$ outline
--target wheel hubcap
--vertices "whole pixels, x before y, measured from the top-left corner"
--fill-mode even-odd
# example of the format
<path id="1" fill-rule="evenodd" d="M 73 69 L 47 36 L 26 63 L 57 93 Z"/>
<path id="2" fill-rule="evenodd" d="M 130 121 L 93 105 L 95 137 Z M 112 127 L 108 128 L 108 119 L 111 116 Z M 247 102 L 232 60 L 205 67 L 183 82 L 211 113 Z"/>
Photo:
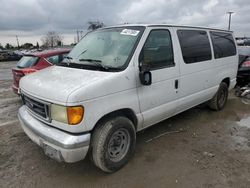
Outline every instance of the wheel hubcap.
<path id="1" fill-rule="evenodd" d="M 108 144 L 108 155 L 110 160 L 114 162 L 117 162 L 124 158 L 124 157 L 127 153 L 129 149 L 130 143 L 130 137 L 129 133 L 126 129 L 122 128 L 120 129 L 119 129 L 115 132 L 113 134 Z"/>

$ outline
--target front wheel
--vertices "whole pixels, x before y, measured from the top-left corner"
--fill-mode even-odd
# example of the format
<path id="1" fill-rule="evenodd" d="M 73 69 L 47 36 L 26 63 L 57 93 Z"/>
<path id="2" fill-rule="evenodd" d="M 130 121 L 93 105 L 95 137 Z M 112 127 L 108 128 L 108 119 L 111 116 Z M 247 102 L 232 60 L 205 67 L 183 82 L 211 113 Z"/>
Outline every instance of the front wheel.
<path id="1" fill-rule="evenodd" d="M 209 105 L 210 109 L 217 111 L 222 110 L 226 104 L 228 97 L 228 87 L 226 83 L 222 82 L 220 85 L 218 90 L 214 97 L 209 101 Z"/>
<path id="2" fill-rule="evenodd" d="M 91 153 L 94 164 L 102 170 L 109 173 L 114 172 L 118 170 L 124 166 L 129 160 L 133 154 L 135 149 L 136 139 L 136 132 L 133 124 L 128 118 L 124 117 L 116 117 L 111 119 L 104 122 L 94 130 L 92 141 L 92 149 Z"/>

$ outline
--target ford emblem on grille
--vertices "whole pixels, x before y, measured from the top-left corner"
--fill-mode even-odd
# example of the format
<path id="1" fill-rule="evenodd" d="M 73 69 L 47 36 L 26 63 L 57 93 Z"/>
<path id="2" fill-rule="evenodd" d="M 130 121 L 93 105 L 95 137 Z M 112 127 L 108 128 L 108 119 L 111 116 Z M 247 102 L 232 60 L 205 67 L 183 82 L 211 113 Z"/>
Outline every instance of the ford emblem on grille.
<path id="1" fill-rule="evenodd" d="M 25 95 L 22 95 L 23 102 L 34 115 L 38 116 L 43 119 L 47 121 L 50 121 L 49 112 L 49 104 L 40 100 L 36 99 L 32 97 L 29 97 Z"/>

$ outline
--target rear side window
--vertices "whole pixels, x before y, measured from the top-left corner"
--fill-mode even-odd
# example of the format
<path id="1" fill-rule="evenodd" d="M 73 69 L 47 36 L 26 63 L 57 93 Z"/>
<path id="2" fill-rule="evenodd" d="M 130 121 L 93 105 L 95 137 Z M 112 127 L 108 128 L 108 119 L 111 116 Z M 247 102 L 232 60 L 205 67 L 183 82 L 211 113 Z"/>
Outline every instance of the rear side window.
<path id="1" fill-rule="evenodd" d="M 140 55 L 139 60 L 141 63 L 142 61 L 144 65 L 148 66 L 151 70 L 156 69 L 167 67 L 174 66 L 174 60 L 172 44 L 170 33 L 168 30 L 164 30 L 162 29 L 160 30 L 152 30 L 149 35 L 145 43 Z"/>
<path id="2" fill-rule="evenodd" d="M 17 67 L 22 68 L 26 68 L 34 66 L 37 62 L 39 58 L 34 56 L 23 56 L 19 61 L 17 64 Z"/>
<path id="3" fill-rule="evenodd" d="M 211 37 L 213 46 L 214 54 L 215 58 L 221 58 L 236 55 L 236 48 L 235 43 L 233 37 L 231 33 L 211 32 L 210 32 Z"/>
<path id="4" fill-rule="evenodd" d="M 55 56 L 50 56 L 45 59 L 47 60 L 51 63 L 54 64 L 58 64 L 59 62 L 59 55 L 53 55 Z"/>
<path id="5" fill-rule="evenodd" d="M 189 64 L 190 63 L 203 62 L 201 61 L 211 60 L 212 56 L 211 55 L 211 49 L 207 33 L 206 31 L 196 30 L 178 30 L 177 33 L 179 40 L 182 52 L 183 58 L 185 63 Z"/>

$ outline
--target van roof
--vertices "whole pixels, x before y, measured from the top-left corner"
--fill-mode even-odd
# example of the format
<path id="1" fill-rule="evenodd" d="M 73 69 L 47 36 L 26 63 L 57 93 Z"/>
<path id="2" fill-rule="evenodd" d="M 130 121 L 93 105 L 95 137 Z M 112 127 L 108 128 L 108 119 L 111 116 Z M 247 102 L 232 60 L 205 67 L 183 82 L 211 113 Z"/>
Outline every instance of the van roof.
<path id="1" fill-rule="evenodd" d="M 165 24 L 120 24 L 122 25 L 117 25 L 106 27 L 104 28 L 119 27 L 133 26 L 137 26 L 152 27 L 173 27 L 188 28 L 199 29 L 203 29 L 217 31 L 221 31 L 231 33 L 233 33 L 233 31 L 230 31 L 222 29 L 211 28 L 207 27 L 197 26 L 179 25 Z"/>

